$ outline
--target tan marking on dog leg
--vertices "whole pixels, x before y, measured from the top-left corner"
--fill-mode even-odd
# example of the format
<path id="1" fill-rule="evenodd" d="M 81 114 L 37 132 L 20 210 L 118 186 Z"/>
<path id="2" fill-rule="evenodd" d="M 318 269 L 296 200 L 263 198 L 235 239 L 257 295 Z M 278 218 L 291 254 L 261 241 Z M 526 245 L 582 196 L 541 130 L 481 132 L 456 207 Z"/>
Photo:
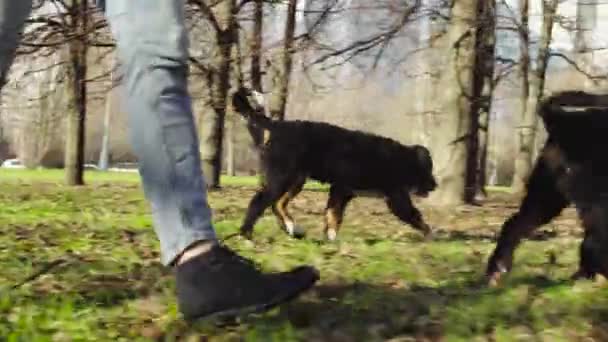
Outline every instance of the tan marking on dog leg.
<path id="1" fill-rule="evenodd" d="M 375 191 L 361 190 L 357 190 L 353 192 L 354 195 L 358 197 L 369 198 L 383 198 L 384 196 L 384 194 L 380 192 Z"/>
<path id="2" fill-rule="evenodd" d="M 326 236 L 328 240 L 333 241 L 336 239 L 340 224 L 342 220 L 338 208 L 330 207 L 326 210 L 325 216 L 326 226 L 325 232 L 326 230 Z"/>
<path id="3" fill-rule="evenodd" d="M 287 208 L 290 201 L 302 190 L 305 178 L 301 178 L 304 180 L 299 180 L 296 184 L 285 193 L 280 198 L 273 207 L 273 210 L 282 228 L 286 230 L 290 236 L 302 235 L 304 234 L 304 230 L 297 226 L 294 219 L 289 213 Z"/>
<path id="4" fill-rule="evenodd" d="M 336 238 L 342 222 L 346 206 L 350 200 L 355 197 L 352 193 L 332 187 L 330 188 L 330 192 L 325 212 L 325 234 L 327 239 L 333 242 Z"/>
<path id="5" fill-rule="evenodd" d="M 271 137 L 270 132 L 269 130 L 264 130 L 263 133 L 263 144 L 266 145 L 267 145 L 270 140 Z"/>
<path id="6" fill-rule="evenodd" d="M 281 228 L 286 229 L 287 219 L 287 218 L 283 210 L 284 206 L 283 203 L 286 199 L 288 196 L 288 192 L 285 192 L 279 199 L 272 207 L 273 213 L 274 213 Z"/>

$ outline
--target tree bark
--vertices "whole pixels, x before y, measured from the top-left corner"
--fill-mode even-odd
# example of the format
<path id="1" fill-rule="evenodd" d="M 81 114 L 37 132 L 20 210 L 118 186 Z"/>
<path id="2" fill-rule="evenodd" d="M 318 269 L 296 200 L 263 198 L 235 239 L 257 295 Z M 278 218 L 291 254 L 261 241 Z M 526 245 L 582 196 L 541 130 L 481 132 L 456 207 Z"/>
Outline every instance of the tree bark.
<path id="1" fill-rule="evenodd" d="M 574 43 L 577 63 L 581 69 L 590 74 L 594 74 L 594 55 L 592 49 L 592 35 L 593 31 L 596 27 L 597 21 L 597 0 L 578 0 L 577 3 L 576 30 L 575 41 Z M 590 79 L 586 78 L 584 84 L 585 91 L 592 91 L 593 85 Z"/>
<path id="2" fill-rule="evenodd" d="M 273 90 L 273 94 L 270 100 L 269 109 L 272 117 L 279 120 L 284 120 L 287 102 L 289 93 L 288 92 L 292 69 L 294 48 L 294 39 L 296 20 L 296 16 L 297 0 L 289 0 L 288 5 L 288 10 L 285 27 L 284 40 L 283 48 L 281 54 L 281 66 L 273 69 L 279 74 L 274 78 L 277 80 L 276 89 Z"/>
<path id="3" fill-rule="evenodd" d="M 68 111 L 66 134 L 65 159 L 65 181 L 67 185 L 84 185 L 84 180 L 83 175 L 84 171 L 85 133 L 87 90 L 86 82 L 87 66 L 87 56 L 88 48 L 86 38 L 84 34 L 87 29 L 88 5 L 87 1 L 73 1 L 74 13 L 75 14 L 71 15 L 72 25 L 75 31 L 80 33 L 77 38 L 73 39 L 69 44 L 68 49 L 70 62 L 69 65 L 70 69 L 69 74 L 70 78 L 69 85 L 72 102 Z"/>
<path id="4" fill-rule="evenodd" d="M 216 34 L 217 47 L 213 57 L 213 69 L 211 77 L 211 108 L 203 114 L 201 128 L 201 155 L 203 172 L 209 189 L 219 189 L 222 166 L 222 155 L 227 101 L 227 97 L 230 87 L 231 62 L 231 52 L 234 44 L 235 12 L 236 0 L 224 0 L 214 6 L 216 10 L 215 18 L 220 26 Z"/>
<path id="5" fill-rule="evenodd" d="M 110 123 L 112 107 L 114 79 L 114 72 L 115 62 L 113 62 L 111 66 L 110 78 L 109 82 L 110 88 L 106 96 L 105 106 L 104 121 L 104 127 L 103 132 L 102 143 L 99 160 L 99 169 L 104 171 L 108 171 L 110 160 Z"/>
<path id="6" fill-rule="evenodd" d="M 447 58 L 444 69 L 440 77 L 439 84 L 443 93 L 442 110 L 440 111 L 443 115 L 436 135 L 437 143 L 433 145 L 434 149 L 434 158 L 437 162 L 436 173 L 439 185 L 432 195 L 430 200 L 441 205 L 457 205 L 465 202 L 469 154 L 474 147 L 469 146 L 477 140 L 477 132 L 472 132 L 471 100 L 473 92 L 473 80 L 476 57 L 475 49 L 478 9 L 484 0 L 454 0 L 452 10 L 451 19 L 446 36 L 445 54 Z"/>
<path id="7" fill-rule="evenodd" d="M 488 0 L 480 3 L 476 42 L 476 55 L 473 92 L 473 100 L 471 112 L 472 116 L 471 132 L 478 132 L 477 136 L 471 133 L 471 138 L 477 140 L 470 143 L 467 183 L 466 202 L 471 202 L 482 199 L 487 196 L 485 188 L 486 182 L 486 171 L 488 147 L 489 124 L 494 86 L 494 65 L 496 38 L 495 32 L 496 18 L 496 4 L 494 0 Z"/>
<path id="8" fill-rule="evenodd" d="M 226 171 L 227 175 L 232 176 L 236 176 L 235 163 L 235 154 L 234 156 L 235 148 L 235 129 L 233 120 L 229 120 L 228 124 L 228 128 L 226 132 L 227 148 L 227 152 L 226 156 L 227 160 Z"/>
<path id="9" fill-rule="evenodd" d="M 4 122 L 3 117 L 4 113 L 3 106 L 3 99 L 1 94 L 0 96 L 0 163 L 1 163 L 7 158 L 8 152 L 8 143 L 5 139 L 4 130 Z"/>
<path id="10" fill-rule="evenodd" d="M 259 92 L 263 92 L 261 61 L 262 53 L 261 53 L 263 38 L 262 36 L 263 32 L 263 8 L 264 4 L 263 0 L 254 0 L 254 29 L 251 44 L 251 78 L 252 88 Z"/>
<path id="11" fill-rule="evenodd" d="M 520 0 L 521 13 L 522 17 L 521 40 L 522 58 L 520 71 L 522 75 L 522 115 L 520 119 L 520 124 L 517 130 L 518 134 L 518 150 L 516 158 L 512 189 L 513 193 L 520 193 L 525 190 L 527 180 L 532 169 L 534 159 L 535 140 L 538 128 L 537 106 L 544 92 L 545 75 L 549 57 L 549 47 L 552 37 L 553 24 L 558 2 L 557 0 L 543 0 L 543 19 L 536 67 L 532 71 L 529 66 L 529 50 L 528 5 L 528 0 Z"/>

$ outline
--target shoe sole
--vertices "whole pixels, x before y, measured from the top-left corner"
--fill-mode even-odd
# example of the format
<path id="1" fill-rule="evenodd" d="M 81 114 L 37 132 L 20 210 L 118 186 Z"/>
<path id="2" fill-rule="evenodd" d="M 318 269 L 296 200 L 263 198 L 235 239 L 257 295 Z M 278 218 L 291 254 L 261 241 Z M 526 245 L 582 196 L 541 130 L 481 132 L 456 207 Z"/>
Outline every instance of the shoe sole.
<path id="1" fill-rule="evenodd" d="M 230 320 L 240 316 L 261 313 L 268 311 L 297 297 L 313 287 L 320 278 L 317 271 L 316 277 L 312 279 L 310 283 L 295 291 L 283 297 L 278 298 L 268 303 L 249 306 L 219 311 L 208 314 L 199 315 L 185 318 L 185 320 L 191 322 L 205 320 Z"/>

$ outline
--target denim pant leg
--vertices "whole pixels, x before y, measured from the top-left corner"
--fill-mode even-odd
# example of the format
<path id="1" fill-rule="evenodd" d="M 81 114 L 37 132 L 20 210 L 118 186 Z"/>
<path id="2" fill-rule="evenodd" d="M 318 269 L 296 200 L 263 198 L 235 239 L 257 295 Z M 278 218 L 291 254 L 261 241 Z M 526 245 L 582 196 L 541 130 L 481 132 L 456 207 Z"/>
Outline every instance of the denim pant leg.
<path id="1" fill-rule="evenodd" d="M 106 15 L 118 47 L 118 53 L 123 79 L 125 107 L 129 115 L 129 129 L 132 146 L 137 157 L 145 195 L 151 206 L 156 234 L 160 241 L 162 262 L 168 266 L 186 247 L 200 240 L 215 240 L 216 236 L 211 220 L 211 211 L 208 204 L 205 183 L 201 169 L 199 144 L 187 82 L 188 40 L 184 17 L 185 0 L 105 0 Z"/>
<path id="2" fill-rule="evenodd" d="M 0 90 L 4 85 L 6 76 L 14 59 L 15 51 L 19 41 L 20 35 L 23 29 L 25 20 L 29 15 L 32 7 L 32 0 L 0 0 Z"/>

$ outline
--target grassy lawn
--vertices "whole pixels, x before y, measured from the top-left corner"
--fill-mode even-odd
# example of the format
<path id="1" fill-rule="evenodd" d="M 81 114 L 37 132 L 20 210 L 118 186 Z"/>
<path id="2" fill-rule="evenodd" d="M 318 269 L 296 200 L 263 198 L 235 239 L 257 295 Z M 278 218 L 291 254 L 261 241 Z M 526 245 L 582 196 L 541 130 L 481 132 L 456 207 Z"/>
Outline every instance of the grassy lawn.
<path id="1" fill-rule="evenodd" d="M 15 341 L 242 341 L 413 341 L 417 340 L 474 341 L 573 341 L 608 340 L 608 292 L 602 283 L 567 281 L 568 276 L 576 270 L 581 232 L 574 213 L 570 209 L 521 246 L 516 255 L 514 270 L 501 288 L 489 289 L 479 284 L 487 258 L 493 247 L 496 234 L 505 218 L 516 209 L 517 202 L 502 190 L 493 188 L 491 198 L 481 207 L 462 207 L 447 212 L 421 204 L 421 210 L 438 232 L 434 241 L 423 242 L 418 234 L 395 219 L 379 199 L 355 199 L 347 210 L 344 224 L 337 243 L 322 243 L 322 215 L 327 195 L 318 184 L 312 184 L 291 204 L 291 212 L 308 232 L 307 239 L 299 241 L 290 239 L 278 229 L 269 211 L 256 227 L 255 245 L 235 238 L 226 243 L 260 263 L 264 269 L 281 270 L 303 263 L 315 265 L 321 270 L 321 280 L 316 288 L 298 300 L 262 315 L 248 317 L 237 326 L 221 327 L 210 321 L 187 325 L 179 316 L 173 294 L 174 284 L 170 272 L 158 263 L 158 245 L 136 174 L 87 173 L 85 187 L 69 188 L 61 185 L 63 174 L 59 171 L 0 171 L 0 340 Z M 236 231 L 256 184 L 256 178 L 225 178 L 225 190 L 209 193 L 216 229 L 221 237 Z"/>
<path id="2" fill-rule="evenodd" d="M 8 181 L 32 183 L 32 182 L 61 184 L 64 179 L 64 171 L 59 169 L 46 170 L 42 169 L 38 170 L 24 169 L 2 169 L 0 172 L 0 180 L 4 181 Z M 93 184 L 106 183 L 139 183 L 140 179 L 138 173 L 134 172 L 115 172 L 85 171 L 85 182 Z M 229 187 L 255 187 L 258 183 L 258 176 L 222 176 L 222 186 Z M 306 184 L 305 189 L 312 190 L 321 190 L 326 191 L 328 187 L 315 181 L 311 181 Z"/>

